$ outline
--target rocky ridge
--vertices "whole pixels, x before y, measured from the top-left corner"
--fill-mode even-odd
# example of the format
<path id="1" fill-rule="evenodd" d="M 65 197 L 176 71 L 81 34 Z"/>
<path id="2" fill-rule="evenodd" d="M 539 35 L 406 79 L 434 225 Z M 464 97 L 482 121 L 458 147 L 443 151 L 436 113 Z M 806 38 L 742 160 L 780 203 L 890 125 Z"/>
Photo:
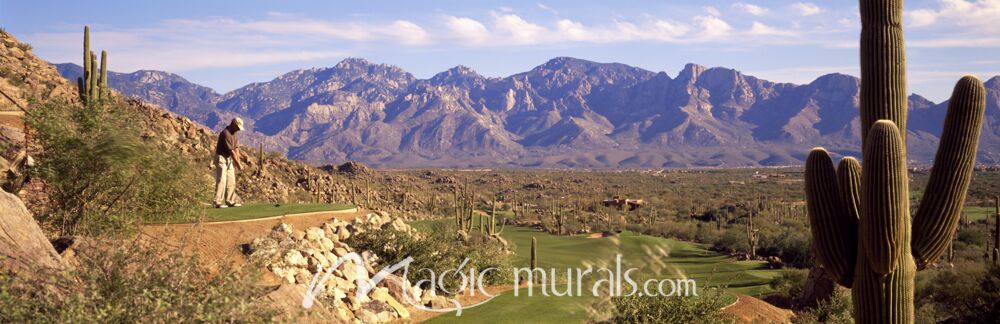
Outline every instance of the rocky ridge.
<path id="1" fill-rule="evenodd" d="M 393 167 L 477 167 L 481 166 L 605 168 L 609 167 L 768 166 L 800 164 L 808 148 L 821 145 L 841 155 L 859 154 L 858 78 L 841 74 L 826 75 L 804 85 L 768 81 L 728 68 L 688 64 L 675 76 L 615 63 L 600 63 L 560 56 L 525 72 L 501 78 L 484 77 L 466 66 L 457 66 L 427 79 L 418 79 L 398 67 L 350 57 L 332 67 L 292 71 L 267 82 L 254 83 L 222 95 L 191 96 L 205 99 L 194 105 L 175 100 L 169 108 L 208 126 L 219 121 L 204 114 L 232 113 L 254 121 L 252 138 L 295 159 L 324 164 L 355 160 L 371 165 Z M 910 158 L 917 164 L 929 161 L 934 155 L 946 103 L 936 104 L 916 94 L 910 97 Z M 990 102 L 980 162 L 1000 163 L 1000 156 L 991 153 L 1000 143 L 1000 115 L 997 99 Z M 1000 96 L 1000 77 L 987 81 L 991 99 Z M 123 89 L 154 89 L 158 82 L 122 84 Z M 176 81 L 178 90 L 199 88 L 193 84 Z M 164 96 L 139 93 L 152 101 Z M 173 91 L 161 87 L 155 94 Z"/>

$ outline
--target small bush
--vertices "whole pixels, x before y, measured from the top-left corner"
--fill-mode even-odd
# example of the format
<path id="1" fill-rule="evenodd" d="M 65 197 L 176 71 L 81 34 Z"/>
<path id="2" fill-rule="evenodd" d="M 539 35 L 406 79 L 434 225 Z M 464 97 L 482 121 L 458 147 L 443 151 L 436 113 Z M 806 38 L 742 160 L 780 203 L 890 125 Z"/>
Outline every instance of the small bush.
<path id="1" fill-rule="evenodd" d="M 977 260 L 973 261 L 956 262 L 955 267 L 917 272 L 915 302 L 919 313 L 930 321 L 938 322 L 985 323 L 992 319 L 1000 318 L 1000 267 L 988 266 Z"/>
<path id="2" fill-rule="evenodd" d="M 731 229 L 724 231 L 722 235 L 712 243 L 712 250 L 718 251 L 726 253 L 747 252 L 749 251 L 749 244 L 745 232 L 740 231 L 731 228 Z"/>
<path id="3" fill-rule="evenodd" d="M 982 246 L 986 245 L 988 239 L 986 233 L 975 228 L 970 226 L 967 226 L 962 228 L 958 231 L 956 236 L 958 241 L 969 245 Z"/>
<path id="4" fill-rule="evenodd" d="M 613 309 L 612 317 L 608 322 L 619 323 L 727 323 L 732 322 L 721 310 L 725 305 L 722 292 L 714 289 L 705 290 L 701 296 L 695 297 L 636 296 L 616 297 L 610 298 Z"/>
<path id="5" fill-rule="evenodd" d="M 853 304 L 849 295 L 838 295 L 828 301 L 822 302 L 814 308 L 807 309 L 803 312 L 797 313 L 793 319 L 793 323 L 798 323 L 809 324 L 816 323 L 843 324 L 854 323 L 853 316 Z"/>
<path id="6" fill-rule="evenodd" d="M 39 221 L 63 235 L 112 235 L 126 233 L 139 223 L 167 218 L 175 220 L 190 220 L 195 218 L 201 202 L 207 201 L 209 192 L 208 173 L 177 152 L 143 137 L 150 130 L 140 113 L 125 103 L 114 100 L 83 108 L 64 102 L 47 102 L 34 109 L 26 119 L 40 145 L 46 150 L 38 156 L 39 166 L 35 171 L 45 181 L 51 202 L 48 210 L 38 216 Z"/>
<path id="7" fill-rule="evenodd" d="M 457 269 L 467 257 L 469 262 L 461 269 L 467 275 L 470 269 L 476 269 L 476 273 L 489 268 L 496 268 L 498 271 L 488 271 L 482 281 L 486 286 L 506 284 L 511 283 L 512 265 L 506 254 L 496 242 L 474 231 L 467 243 L 456 239 L 456 231 L 449 226 L 439 225 L 440 227 L 427 232 L 427 237 L 419 238 L 406 233 L 390 229 L 386 229 L 363 232 L 349 238 L 347 244 L 359 251 L 370 250 L 380 257 L 379 268 L 395 264 L 411 256 L 413 260 L 409 267 L 408 278 L 413 283 L 430 278 L 430 273 L 421 269 L 428 269 L 439 276 L 447 270 Z M 450 277 L 441 281 L 447 291 L 439 291 L 439 293 L 456 293 L 462 284 L 461 277 L 455 276 L 453 281 Z M 451 271 L 448 276 L 454 275 Z"/>
<path id="8" fill-rule="evenodd" d="M 808 276 L 809 270 L 803 269 L 783 269 L 780 276 L 774 278 L 770 283 L 771 287 L 775 290 L 774 294 L 780 295 L 790 300 L 794 300 L 798 298 L 802 295 Z"/>
<path id="9" fill-rule="evenodd" d="M 197 258 L 137 245 L 133 242 L 118 241 L 102 243 L 78 252 L 77 257 L 79 264 L 72 270 L 48 275 L 40 280 L 14 276 L 8 273 L 0 273 L 0 323 L 126 323 L 139 321 L 153 323 L 224 322 L 261 322 L 273 320 L 278 313 L 268 305 L 256 302 L 266 291 L 255 285 L 257 281 L 256 272 L 245 273 L 237 270 L 223 268 L 214 272 L 208 270 Z"/>

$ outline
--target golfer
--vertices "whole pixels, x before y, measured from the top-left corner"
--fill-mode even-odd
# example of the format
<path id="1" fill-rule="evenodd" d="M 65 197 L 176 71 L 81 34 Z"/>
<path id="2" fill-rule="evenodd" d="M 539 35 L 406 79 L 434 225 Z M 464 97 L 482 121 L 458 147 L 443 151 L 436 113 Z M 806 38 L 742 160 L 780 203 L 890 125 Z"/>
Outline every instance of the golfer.
<path id="1" fill-rule="evenodd" d="M 239 161 L 240 155 L 236 133 L 244 129 L 244 124 L 242 118 L 234 118 L 228 126 L 220 133 L 217 144 L 215 154 L 216 180 L 216 188 L 214 202 L 215 208 L 240 207 L 235 192 L 235 169 L 242 168 Z"/>

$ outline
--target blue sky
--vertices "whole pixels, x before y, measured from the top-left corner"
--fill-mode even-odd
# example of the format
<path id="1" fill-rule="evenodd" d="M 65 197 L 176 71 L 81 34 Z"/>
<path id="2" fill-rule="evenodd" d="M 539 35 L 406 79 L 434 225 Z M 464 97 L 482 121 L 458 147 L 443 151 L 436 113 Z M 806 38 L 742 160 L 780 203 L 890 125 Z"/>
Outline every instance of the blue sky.
<path id="1" fill-rule="evenodd" d="M 331 66 L 348 56 L 397 65 L 423 79 L 459 64 L 466 65 L 487 76 L 504 76 L 528 70 L 556 56 L 569 56 L 603 62 L 619 62 L 674 75 L 687 63 L 731 67 L 771 81 L 807 83 L 824 74 L 836 72 L 857 75 L 857 40 L 860 26 L 856 1 L 787 1 L 765 0 L 727 1 L 582 1 L 378 1 L 188 1 L 24 1 L 0 0 L 0 26 L 33 46 L 37 55 L 52 62 L 80 62 L 82 25 L 91 25 L 93 48 L 109 50 L 111 70 L 129 72 L 139 69 L 156 69 L 177 73 L 192 81 L 226 92 L 251 82 L 266 81 L 293 69 Z M 985 79 L 1000 73 L 1000 0 L 909 0 L 905 2 L 910 90 L 937 102 L 947 98 L 955 81 L 963 74 L 975 74 Z"/>

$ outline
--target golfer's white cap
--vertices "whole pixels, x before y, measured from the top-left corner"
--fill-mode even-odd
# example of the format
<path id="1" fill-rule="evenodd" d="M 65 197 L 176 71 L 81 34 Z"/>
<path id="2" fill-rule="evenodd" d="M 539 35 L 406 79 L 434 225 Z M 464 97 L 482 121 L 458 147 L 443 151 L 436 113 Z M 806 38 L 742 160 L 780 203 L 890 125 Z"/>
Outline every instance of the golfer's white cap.
<path id="1" fill-rule="evenodd" d="M 244 128 L 244 123 L 242 119 L 238 117 L 235 117 L 231 122 L 231 124 L 236 126 L 238 130 L 242 131 L 246 128 Z"/>

